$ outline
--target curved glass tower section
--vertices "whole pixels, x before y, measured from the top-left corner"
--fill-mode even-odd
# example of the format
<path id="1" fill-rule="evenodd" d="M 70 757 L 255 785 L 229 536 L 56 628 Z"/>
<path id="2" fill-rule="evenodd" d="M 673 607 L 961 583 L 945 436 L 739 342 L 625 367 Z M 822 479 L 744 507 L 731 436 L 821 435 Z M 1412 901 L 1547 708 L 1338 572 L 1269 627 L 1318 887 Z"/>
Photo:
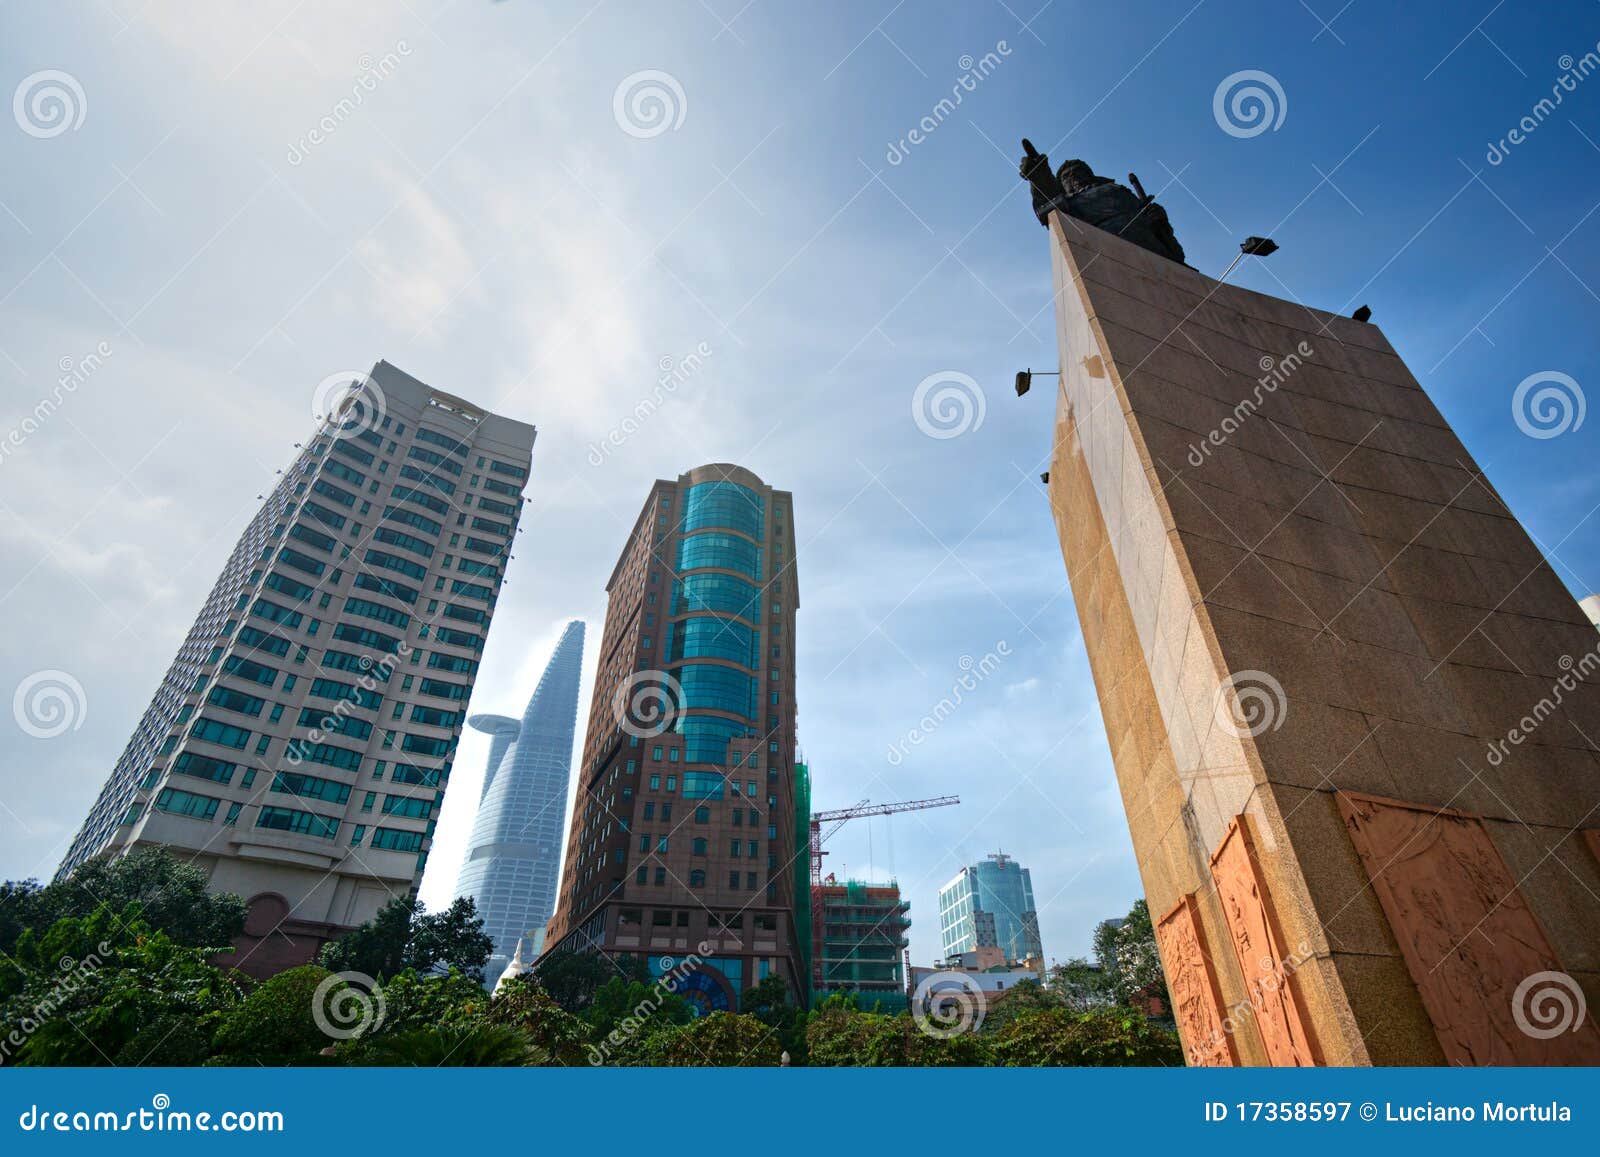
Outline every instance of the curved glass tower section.
<path id="1" fill-rule="evenodd" d="M 561 827 L 565 816 L 585 633 L 583 621 L 568 623 L 520 721 L 499 715 L 473 715 L 468 725 L 493 737 L 476 819 L 456 887 L 456 897 L 472 896 L 495 947 L 484 973 L 484 984 L 491 989 L 516 952 L 518 940 L 526 937 L 535 956 L 541 946 L 543 927 L 555 909 L 560 869 Z"/>

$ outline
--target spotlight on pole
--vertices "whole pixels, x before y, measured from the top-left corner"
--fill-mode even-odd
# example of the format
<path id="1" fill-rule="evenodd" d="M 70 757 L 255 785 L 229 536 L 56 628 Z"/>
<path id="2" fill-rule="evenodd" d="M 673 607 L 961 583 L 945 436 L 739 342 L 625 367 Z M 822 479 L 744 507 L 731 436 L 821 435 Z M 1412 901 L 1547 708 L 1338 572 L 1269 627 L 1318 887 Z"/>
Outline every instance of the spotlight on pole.
<path id="1" fill-rule="evenodd" d="M 1040 474 L 1040 483 L 1048 485 L 1050 476 L 1048 471 L 1047 471 Z"/>
<path id="2" fill-rule="evenodd" d="M 1225 281 L 1228 275 L 1244 256 L 1255 256 L 1263 258 L 1269 256 L 1278 250 L 1279 246 L 1271 239 L 1252 235 L 1240 243 L 1240 255 L 1233 260 L 1218 280 Z"/>
<path id="3" fill-rule="evenodd" d="M 1016 372 L 1015 387 L 1017 396 L 1023 396 L 1028 392 L 1031 386 L 1031 379 L 1036 373 L 1030 369 Z M 1059 371 L 1048 372 L 1039 370 L 1038 376 L 1059 376 Z"/>

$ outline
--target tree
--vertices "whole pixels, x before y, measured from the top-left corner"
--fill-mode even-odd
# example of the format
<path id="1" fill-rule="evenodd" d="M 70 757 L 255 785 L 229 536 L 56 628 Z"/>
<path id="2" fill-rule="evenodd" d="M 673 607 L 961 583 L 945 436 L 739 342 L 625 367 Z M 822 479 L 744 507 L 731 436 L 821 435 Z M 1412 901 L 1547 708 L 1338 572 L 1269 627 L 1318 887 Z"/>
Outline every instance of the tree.
<path id="1" fill-rule="evenodd" d="M 782 1050 L 774 1030 L 754 1017 L 720 1011 L 692 1020 L 688 1025 L 664 1027 L 655 1031 L 646 1039 L 644 1050 L 645 1063 L 657 1066 L 684 1067 L 746 1067 L 775 1066 L 780 1063 Z"/>
<path id="2" fill-rule="evenodd" d="M 593 1062 L 589 1044 L 590 1028 L 584 1021 L 564 1009 L 543 989 L 532 974 L 512 978 L 500 986 L 487 1011 L 487 1019 L 492 1023 L 521 1028 L 548 1056 L 550 1065 L 578 1065 Z"/>
<path id="3" fill-rule="evenodd" d="M 807 1014 L 791 1003 L 788 983 L 781 976 L 771 975 L 744 991 L 741 1000 L 741 1012 L 754 1017 L 771 1028 L 777 1035 L 781 1050 L 789 1054 L 791 1065 L 799 1066 L 807 1064 L 806 1031 Z"/>
<path id="4" fill-rule="evenodd" d="M 318 960 L 329 971 L 359 973 L 375 978 L 394 977 L 408 969 L 423 973 L 442 967 L 456 970 L 481 982 L 484 966 L 493 950 L 493 939 L 483 932 L 483 922 L 471 897 L 461 897 L 442 912 L 426 915 L 419 900 L 398 897 L 384 906 L 372 920 L 324 946 Z"/>
<path id="5" fill-rule="evenodd" d="M 0 951 L 10 953 L 25 930 L 46 930 L 65 917 L 86 918 L 102 908 L 114 912 L 123 926 L 139 922 L 149 930 L 163 932 L 173 944 L 225 950 L 242 930 L 246 911 L 245 901 L 236 894 L 207 892 L 208 878 L 203 870 L 177 860 L 165 849 L 142 849 L 115 860 L 94 859 L 83 864 L 67 879 L 41 886 L 34 880 L 0 883 Z"/>
<path id="6" fill-rule="evenodd" d="M 355 1027 L 343 1025 L 344 1017 L 329 1018 L 343 998 L 338 993 L 347 986 L 341 979 L 322 987 L 334 974 L 313 964 L 282 971 L 259 986 L 223 1020 L 214 1040 L 214 1063 L 231 1064 L 289 1065 L 322 1063 L 323 1050 L 333 1047 L 340 1038 L 329 1033 L 323 1025 L 332 1024 L 341 1031 Z"/>
<path id="7" fill-rule="evenodd" d="M 591 1004 L 598 989 L 615 977 L 648 983 L 651 979 L 647 965 L 631 956 L 608 957 L 596 952 L 579 952 L 564 950 L 550 953 L 540 961 L 535 971 L 539 986 L 562 1008 L 570 1013 L 579 1014 Z"/>
<path id="8" fill-rule="evenodd" d="M 1175 1035 L 1150 1023 L 1133 1008 L 1078 1014 L 1058 1009 L 1035 1012 L 1015 1019 L 995 1034 L 991 1045 L 995 1063 L 1013 1067 L 1059 1066 L 1182 1066 L 1184 1057 Z"/>
<path id="9" fill-rule="evenodd" d="M 1050 989 L 1059 996 L 1064 1007 L 1073 1012 L 1086 1012 L 1115 1004 L 1114 979 L 1104 967 L 1096 965 L 1081 957 L 1075 957 L 1050 968 L 1048 984 Z"/>
<path id="10" fill-rule="evenodd" d="M 1121 927 L 1116 931 L 1117 991 L 1121 1004 L 1148 1010 L 1152 1000 L 1158 1000 L 1162 1009 L 1171 1007 L 1146 899 L 1141 898 L 1134 903 Z"/>
<path id="11" fill-rule="evenodd" d="M 456 1066 L 528 1066 L 545 1064 L 549 1055 L 534 1043 L 526 1032 L 511 1026 L 477 1022 L 408 1029 L 404 1032 L 379 1036 L 369 1047 L 352 1054 L 355 1063 L 423 1067 Z"/>

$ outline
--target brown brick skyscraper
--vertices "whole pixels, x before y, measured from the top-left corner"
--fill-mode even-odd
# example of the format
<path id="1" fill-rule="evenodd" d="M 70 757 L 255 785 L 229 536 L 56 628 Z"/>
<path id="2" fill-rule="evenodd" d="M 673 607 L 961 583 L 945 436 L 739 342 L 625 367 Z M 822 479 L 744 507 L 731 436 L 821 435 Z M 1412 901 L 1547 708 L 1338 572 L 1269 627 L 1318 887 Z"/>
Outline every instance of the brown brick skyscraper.
<path id="1" fill-rule="evenodd" d="M 792 926 L 796 827 L 794 811 L 794 624 L 798 603 L 790 497 L 739 466 L 712 463 L 653 485 L 607 586 L 609 599 L 558 904 L 546 942 L 549 949 L 590 949 L 647 959 L 653 972 L 697 954 L 686 995 L 703 1010 L 737 1009 L 739 993 L 769 975 L 782 975 L 801 988 L 797 933 Z"/>

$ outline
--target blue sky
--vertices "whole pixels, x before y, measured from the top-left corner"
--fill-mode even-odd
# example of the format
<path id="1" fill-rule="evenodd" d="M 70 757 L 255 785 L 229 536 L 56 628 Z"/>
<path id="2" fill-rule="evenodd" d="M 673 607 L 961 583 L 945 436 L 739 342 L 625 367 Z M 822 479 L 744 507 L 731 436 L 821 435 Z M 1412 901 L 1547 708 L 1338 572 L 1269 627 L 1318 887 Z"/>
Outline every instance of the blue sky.
<path id="1" fill-rule="evenodd" d="M 1193 265 L 1217 274 L 1247 233 L 1270 233 L 1283 250 L 1234 274 L 1241 284 L 1334 310 L 1365 303 L 1575 593 L 1596 588 L 1597 417 L 1547 439 L 1523 434 L 1511 411 L 1518 382 L 1553 370 L 1584 388 L 1600 379 L 1594 336 L 1600 300 L 1600 75 L 1575 81 L 1548 116 L 1533 109 L 1600 39 L 1600 6 L 1347 3 L 818 3 L 449 3 L 195 5 L 112 1 L 0 6 L 0 97 L 46 69 L 68 73 L 73 128 L 40 119 L 25 100 L 0 132 L 0 426 L 15 435 L 67 365 L 105 351 L 56 412 L 0 454 L 0 692 L 40 670 L 67 670 L 85 689 L 75 728 L 49 740 L 0 729 L 0 875 L 53 871 L 255 502 L 309 428 L 316 383 L 384 357 L 426 381 L 540 426 L 529 505 L 472 708 L 518 714 L 565 620 L 603 618 L 603 584 L 650 481 L 707 461 L 736 460 L 794 495 L 800 578 L 799 728 L 821 807 L 959 792 L 962 806 L 847 827 L 832 845 L 831 870 L 898 876 L 912 905 L 914 958 L 936 956 L 935 891 L 963 864 L 1002 847 L 1032 869 L 1047 954 L 1085 953 L 1095 920 L 1124 912 L 1140 890 L 1063 565 L 1037 477 L 1049 448 L 1048 398 L 1011 396 L 1016 368 L 1054 366 L 1047 251 L 1015 169 L 1020 136 L 1118 177 L 1133 169 L 1166 206 Z M 487 744 L 464 737 L 423 897 L 449 898 Z M 981 389 L 983 419 L 952 438 L 929 438 L 912 416 L 917 384 L 939 373 L 967 374 Z M 661 364 L 705 344 L 704 364 L 636 434 L 591 465 L 590 450 L 652 391 Z M 1212 99 L 1225 78 L 1249 69 L 1274 78 L 1275 128 L 1225 131 Z M 885 756 L 977 658 L 1009 652 L 955 715 L 898 765 Z M 626 77 L 664 72 L 672 125 L 659 132 L 614 111 Z M 996 62 L 946 117 L 934 109 L 988 53 Z M 1528 115 L 1536 124 L 1493 165 L 1486 152 Z M 891 161 L 890 150 L 928 115 L 938 126 Z"/>

